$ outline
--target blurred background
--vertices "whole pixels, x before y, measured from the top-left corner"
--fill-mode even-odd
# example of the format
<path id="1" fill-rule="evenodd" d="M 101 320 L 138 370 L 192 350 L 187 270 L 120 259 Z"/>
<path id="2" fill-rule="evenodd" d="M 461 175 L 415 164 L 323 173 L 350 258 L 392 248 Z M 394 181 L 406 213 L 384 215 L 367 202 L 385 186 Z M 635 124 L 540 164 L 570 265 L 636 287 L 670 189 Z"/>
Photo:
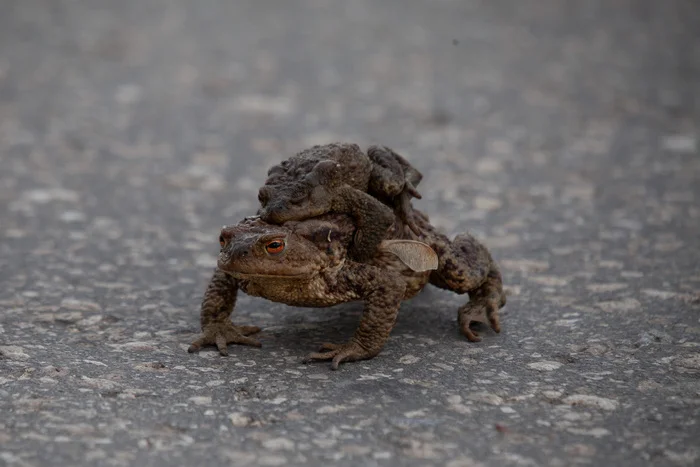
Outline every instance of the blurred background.
<path id="1" fill-rule="evenodd" d="M 691 464 L 697 461 L 698 322 L 700 193 L 700 8 L 696 0 L 382 0 L 197 0 L 3 0 L 0 11 L 0 421 L 0 464 L 205 465 L 201 464 L 322 465 L 335 461 L 373 465 L 406 462 L 464 465 Z M 227 360 L 210 351 L 191 356 L 184 351 L 199 329 L 198 307 L 217 255 L 219 227 L 256 212 L 258 188 L 272 165 L 309 146 L 335 141 L 389 145 L 425 174 L 417 207 L 450 235 L 469 229 L 487 244 L 501 266 L 509 295 L 500 336 L 485 331 L 484 343 L 471 345 L 458 335 L 454 311 L 467 298 L 432 289 L 405 305 L 387 348 L 378 358 L 331 374 L 324 364 L 303 366 L 297 361 L 321 341 L 343 341 L 355 330 L 360 305 L 316 312 L 240 297 L 235 321 L 264 327 L 263 350 L 235 347 Z"/>
<path id="2" fill-rule="evenodd" d="M 612 169 L 649 161 L 643 157 L 654 148 L 678 145 L 693 148 L 698 95 L 697 7 L 690 1 L 550 1 L 492 2 L 459 0 L 382 2 L 311 0 L 291 3 L 282 1 L 52 1 L 6 1 L 0 25 L 0 132 L 4 173 L 4 201 L 27 183 L 66 188 L 100 200 L 99 214 L 121 216 L 120 206 L 128 204 L 130 212 L 151 213 L 154 224 L 163 225 L 162 216 L 184 216 L 188 226 L 199 228 L 250 212 L 256 204 L 255 193 L 269 166 L 310 145 L 337 140 L 386 144 L 405 154 L 427 177 L 422 187 L 427 203 L 445 202 L 447 229 L 497 210 L 511 218 L 558 193 L 553 180 L 577 198 L 605 177 L 604 186 L 625 175 Z M 430 212 L 433 205 L 417 203 Z"/>

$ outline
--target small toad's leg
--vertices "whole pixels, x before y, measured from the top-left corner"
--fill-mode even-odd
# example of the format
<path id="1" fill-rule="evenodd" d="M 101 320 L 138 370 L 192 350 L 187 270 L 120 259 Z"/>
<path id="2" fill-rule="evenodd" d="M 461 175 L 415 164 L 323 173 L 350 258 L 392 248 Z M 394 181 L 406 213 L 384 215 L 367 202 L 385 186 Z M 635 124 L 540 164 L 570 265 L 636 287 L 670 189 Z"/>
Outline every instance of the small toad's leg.
<path id="1" fill-rule="evenodd" d="M 234 326 L 230 319 L 236 300 L 238 284 L 236 279 L 217 269 L 214 274 L 205 293 L 201 307 L 201 318 L 202 334 L 188 347 L 188 352 L 192 353 L 207 345 L 216 345 L 221 355 L 228 355 L 227 345 L 231 343 L 260 347 L 260 342 L 248 336 L 259 332 L 260 328 L 253 326 Z"/>
<path id="2" fill-rule="evenodd" d="M 389 148 L 384 146 L 370 146 L 367 151 L 368 156 L 373 163 L 372 172 L 370 178 L 369 192 L 383 198 L 388 198 L 393 202 L 397 215 L 406 224 L 417 234 L 421 233 L 412 216 L 411 199 L 413 197 L 420 199 L 421 195 L 416 188 L 422 178 L 422 174 L 400 155 Z"/>
<path id="3" fill-rule="evenodd" d="M 478 334 L 470 329 L 471 322 L 481 322 L 489 324 L 496 333 L 500 333 L 500 322 L 498 310 L 506 304 L 506 296 L 502 288 L 502 281 L 500 272 L 494 264 L 488 275 L 487 280 L 476 290 L 469 293 L 470 297 L 470 301 L 458 309 L 458 323 L 463 334 L 472 342 L 477 342 L 481 340 Z"/>
<path id="4" fill-rule="evenodd" d="M 506 304 L 506 296 L 503 290 L 501 274 L 486 247 L 469 234 L 465 233 L 457 236 L 453 242 L 449 242 L 445 236 L 438 236 L 441 240 L 431 245 L 438 255 L 439 263 L 438 269 L 431 274 L 431 284 L 460 294 L 469 293 L 470 301 L 458 309 L 458 321 L 461 331 L 470 341 L 477 342 L 482 339 L 470 327 L 471 322 L 481 322 L 488 323 L 495 332 L 500 332 L 500 325 L 498 310 Z"/>
<path id="5" fill-rule="evenodd" d="M 373 358 L 379 353 L 387 341 L 394 326 L 405 290 L 405 282 L 395 273 L 365 264 L 357 263 L 346 263 L 348 267 L 344 274 L 350 286 L 364 301 L 364 309 L 359 325 L 350 341 L 344 344 L 323 344 L 321 351 L 308 355 L 305 361 L 318 360 L 332 360 L 332 369 L 338 369 L 339 363 Z"/>
<path id="6" fill-rule="evenodd" d="M 335 212 L 346 213 L 354 217 L 357 229 L 349 254 L 355 261 L 364 262 L 372 258 L 390 226 L 394 224 L 395 218 L 391 209 L 377 199 L 368 194 L 348 186 L 344 186 L 337 189 L 333 196 L 331 210 Z"/>

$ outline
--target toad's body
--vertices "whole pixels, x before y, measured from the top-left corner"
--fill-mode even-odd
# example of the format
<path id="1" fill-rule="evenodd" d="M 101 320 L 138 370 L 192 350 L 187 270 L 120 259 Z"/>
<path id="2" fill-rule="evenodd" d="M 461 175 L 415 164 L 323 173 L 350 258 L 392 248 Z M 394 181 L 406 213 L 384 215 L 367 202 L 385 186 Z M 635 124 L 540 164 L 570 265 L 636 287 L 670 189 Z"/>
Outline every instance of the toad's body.
<path id="1" fill-rule="evenodd" d="M 329 215 L 319 219 L 313 219 L 302 222 L 291 222 L 284 225 L 291 230 L 284 238 L 286 248 L 302 249 L 301 243 L 309 242 L 310 248 L 304 250 L 305 259 L 295 257 L 290 253 L 288 257 L 267 262 L 267 253 L 256 258 L 252 268 L 244 268 L 241 263 L 246 260 L 228 253 L 225 248 L 219 260 L 219 268 L 238 280 L 238 287 L 249 295 L 261 297 L 292 306 L 313 307 L 324 307 L 363 299 L 358 287 L 348 287 L 350 281 L 355 285 L 373 279 L 363 270 L 381 269 L 401 278 L 405 289 L 403 299 L 414 297 L 429 282 L 430 271 L 417 272 L 409 268 L 393 253 L 381 250 L 367 263 L 373 268 L 357 267 L 346 256 L 354 226 L 346 215 Z M 260 237 L 283 232 L 278 226 L 269 226 L 259 220 L 245 222 L 244 228 L 256 231 Z M 234 237 L 240 225 L 229 230 L 225 228 L 224 235 Z M 282 267 L 282 263 L 293 267 Z M 299 261 L 303 262 L 304 267 L 300 267 Z"/>
<path id="2" fill-rule="evenodd" d="M 473 299 L 459 310 L 459 320 L 463 332 L 471 340 L 479 340 L 468 325 L 473 321 L 487 318 L 495 330 L 499 330 L 497 310 L 505 304 L 500 275 L 486 248 L 469 235 L 463 234 L 451 242 L 429 224 L 427 217 L 415 210 L 415 220 L 419 228 L 419 235 L 398 219 L 386 233 L 383 244 L 367 262 L 361 263 L 349 259 L 347 254 L 355 232 L 354 220 L 344 214 L 330 214 L 303 221 L 290 221 L 280 226 L 268 224 L 258 218 L 247 219 L 236 225 L 222 229 L 220 240 L 222 247 L 218 260 L 218 265 L 202 303 L 202 321 L 203 335 L 189 347 L 193 351 L 206 344 L 215 344 L 224 355 L 228 342 L 260 346 L 257 341 L 249 336 L 260 329 L 250 326 L 234 326 L 229 319 L 239 289 L 251 295 L 294 306 L 325 307 L 356 300 L 364 300 L 364 312 L 356 333 L 347 344 L 324 344 L 325 352 L 311 354 L 311 359 L 333 359 L 334 369 L 340 362 L 371 358 L 379 353 L 388 338 L 395 321 L 401 301 L 413 297 L 428 283 L 460 293 L 470 293 Z M 425 263 L 434 252 L 438 252 L 435 271 L 407 265 Z"/>

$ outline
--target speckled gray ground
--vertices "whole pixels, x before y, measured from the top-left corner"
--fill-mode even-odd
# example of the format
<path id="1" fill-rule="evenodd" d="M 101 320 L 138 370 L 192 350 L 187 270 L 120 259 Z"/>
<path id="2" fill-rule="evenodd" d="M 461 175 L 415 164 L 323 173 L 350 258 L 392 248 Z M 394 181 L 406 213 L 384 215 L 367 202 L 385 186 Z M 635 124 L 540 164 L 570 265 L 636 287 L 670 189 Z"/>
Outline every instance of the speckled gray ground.
<path id="1" fill-rule="evenodd" d="M 700 461 L 700 8 L 690 0 L 640 1 L 342 1 L 6 0 L 0 24 L 0 465 L 326 465 L 543 465 L 697 465 Z M 219 226 L 252 213 L 268 166 L 313 143 L 336 140 L 387 144 L 404 153 L 425 175 L 419 207 L 450 234 L 467 228 L 486 241 L 501 264 L 510 295 L 500 336 L 486 331 L 483 343 L 470 344 L 457 332 L 456 311 L 463 298 L 431 288 L 404 305 L 391 339 L 381 356 L 330 372 L 327 363 L 301 365 L 300 358 L 324 340 L 342 341 L 352 333 L 361 311 L 357 303 L 326 310 L 296 309 L 243 296 L 236 312 L 237 323 L 264 326 L 263 349 L 235 347 L 227 359 L 210 350 L 191 355 L 184 351 L 198 330 L 198 305 L 214 264 Z"/>

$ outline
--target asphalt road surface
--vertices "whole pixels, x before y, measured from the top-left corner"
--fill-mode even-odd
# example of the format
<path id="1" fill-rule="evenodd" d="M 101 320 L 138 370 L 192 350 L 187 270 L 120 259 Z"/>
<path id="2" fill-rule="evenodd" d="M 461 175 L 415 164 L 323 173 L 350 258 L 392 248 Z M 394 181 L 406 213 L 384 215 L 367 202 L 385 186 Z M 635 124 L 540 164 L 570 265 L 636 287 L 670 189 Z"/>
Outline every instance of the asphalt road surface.
<path id="1" fill-rule="evenodd" d="M 692 0 L 368 1 L 6 0 L 0 18 L 0 465 L 16 466 L 81 465 L 128 466 L 203 465 L 443 465 L 447 466 L 698 465 L 700 458 L 700 6 Z M 362 309 L 358 303 L 326 309 L 298 309 L 242 295 L 234 315 L 237 323 L 263 326 L 262 349 L 235 346 L 227 359 L 212 349 L 189 355 L 185 350 L 199 330 L 199 303 L 215 263 L 219 227 L 254 213 L 267 167 L 312 144 L 337 140 L 390 145 L 425 174 L 417 206 L 451 236 L 467 229 L 486 242 L 501 266 L 509 295 L 500 336 L 484 329 L 482 343 L 470 343 L 457 331 L 456 310 L 466 299 L 431 287 L 404 305 L 389 343 L 377 358 L 331 370 L 327 362 L 304 365 L 300 359 L 324 341 L 343 342 L 353 333 Z"/>

